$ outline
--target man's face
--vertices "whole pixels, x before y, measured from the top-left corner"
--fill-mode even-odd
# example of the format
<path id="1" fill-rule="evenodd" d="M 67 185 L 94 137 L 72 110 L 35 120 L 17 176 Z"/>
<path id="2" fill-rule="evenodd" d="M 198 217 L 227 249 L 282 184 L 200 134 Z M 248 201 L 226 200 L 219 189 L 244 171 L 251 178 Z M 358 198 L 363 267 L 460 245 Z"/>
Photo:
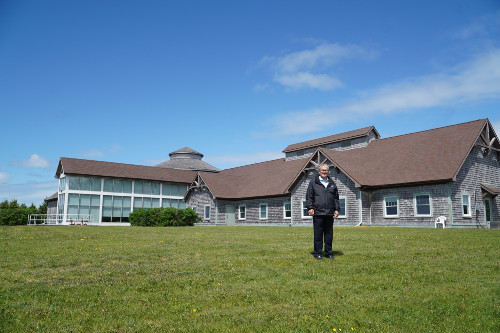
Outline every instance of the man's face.
<path id="1" fill-rule="evenodd" d="M 325 167 L 321 167 L 319 171 L 320 175 L 323 179 L 326 179 L 329 173 L 329 169 Z"/>

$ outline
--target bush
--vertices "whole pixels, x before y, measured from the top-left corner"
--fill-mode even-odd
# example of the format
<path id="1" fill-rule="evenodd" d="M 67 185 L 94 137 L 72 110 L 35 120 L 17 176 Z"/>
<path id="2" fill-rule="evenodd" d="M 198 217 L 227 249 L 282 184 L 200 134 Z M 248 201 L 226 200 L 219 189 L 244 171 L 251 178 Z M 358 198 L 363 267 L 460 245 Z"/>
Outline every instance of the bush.
<path id="1" fill-rule="evenodd" d="M 6 200 L 0 203 L 0 225 L 24 225 L 28 224 L 28 219 L 29 215 L 34 214 L 40 214 L 43 209 L 43 204 L 38 209 L 32 204 L 29 208 L 24 204 L 19 205 L 16 199 L 9 202 Z"/>
<path id="2" fill-rule="evenodd" d="M 201 219 L 194 210 L 190 208 L 182 209 L 178 209 L 169 207 L 170 208 L 135 209 L 129 216 L 129 222 L 134 226 L 191 226 L 200 221 Z"/>

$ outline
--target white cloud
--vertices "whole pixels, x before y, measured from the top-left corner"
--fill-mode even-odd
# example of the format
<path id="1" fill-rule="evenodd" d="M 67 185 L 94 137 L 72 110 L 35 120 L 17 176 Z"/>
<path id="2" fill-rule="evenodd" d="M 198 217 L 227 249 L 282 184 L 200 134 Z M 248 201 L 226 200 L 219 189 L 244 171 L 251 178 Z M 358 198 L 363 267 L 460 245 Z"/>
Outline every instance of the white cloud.
<path id="1" fill-rule="evenodd" d="M 343 60 L 355 58 L 362 58 L 366 59 L 376 57 L 376 52 L 368 51 L 357 45 L 344 45 L 327 43 L 323 43 L 312 49 L 293 52 L 287 54 L 279 57 L 264 57 L 260 62 L 260 64 L 271 68 L 274 72 L 273 80 L 285 87 L 295 89 L 306 88 L 324 90 L 333 90 L 342 87 L 342 82 L 331 73 L 331 67 Z M 259 88 L 268 86 L 260 83 Z"/>
<path id="2" fill-rule="evenodd" d="M 3 183 L 7 183 L 10 179 L 10 174 L 8 172 L 0 171 L 0 184 Z"/>
<path id="3" fill-rule="evenodd" d="M 33 203 L 38 206 L 38 205 L 42 204 L 44 199 L 48 197 L 57 192 L 58 181 L 54 180 L 55 181 L 37 183 L 17 184 L 0 184 L 0 202 L 7 200 L 7 201 L 16 200 L 20 203 L 23 203 L 27 205 L 31 205 Z"/>
<path id="4" fill-rule="evenodd" d="M 274 152 L 259 152 L 247 154 L 220 155 L 211 156 L 207 156 L 203 159 L 208 163 L 222 169 L 232 167 L 246 165 L 280 158 L 284 158 L 284 154 L 281 152 Z"/>
<path id="5" fill-rule="evenodd" d="M 80 153 L 79 155 L 82 157 L 89 158 L 95 158 L 104 156 L 104 152 L 100 151 L 102 150 L 95 149 L 91 149 Z"/>
<path id="6" fill-rule="evenodd" d="M 96 149 L 90 149 L 86 151 L 80 153 L 79 156 L 85 158 L 99 158 L 104 156 L 108 154 L 114 154 L 119 153 L 122 148 L 122 147 L 116 144 L 115 144 L 102 149 L 104 150 Z"/>
<path id="7" fill-rule="evenodd" d="M 275 75 L 275 81 L 281 84 L 286 87 L 297 89 L 302 88 L 309 88 L 323 90 L 332 90 L 343 86 L 341 81 L 328 75 L 324 74 L 314 74 L 306 72 L 298 72 L 298 73 L 279 75 Z"/>
<path id="8" fill-rule="evenodd" d="M 496 98 L 500 97 L 500 49 L 495 49 L 479 55 L 471 61 L 461 64 L 446 72 L 429 75 L 407 80 L 393 84 L 388 84 L 377 89 L 360 94 L 358 98 L 340 107 L 309 110 L 289 113 L 274 118 L 269 121 L 275 128 L 274 133 L 281 134 L 290 134 L 311 132 L 319 130 L 327 126 L 343 121 L 351 120 L 366 116 L 383 113 L 400 113 L 412 110 L 446 106 L 448 105 Z M 321 123 L 312 119 L 322 118 Z"/>
<path id="9" fill-rule="evenodd" d="M 45 158 L 37 154 L 32 154 L 29 158 L 28 160 L 22 161 L 16 161 L 12 162 L 13 165 L 21 167 L 36 168 L 47 168 L 51 167 L 49 161 Z"/>

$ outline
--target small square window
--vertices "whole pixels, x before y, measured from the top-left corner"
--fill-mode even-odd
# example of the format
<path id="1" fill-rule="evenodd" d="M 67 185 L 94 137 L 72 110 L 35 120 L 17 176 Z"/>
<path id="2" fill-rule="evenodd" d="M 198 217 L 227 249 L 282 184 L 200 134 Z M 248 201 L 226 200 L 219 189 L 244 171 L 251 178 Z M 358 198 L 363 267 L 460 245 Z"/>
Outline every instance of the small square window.
<path id="1" fill-rule="evenodd" d="M 384 198 L 384 217 L 398 217 L 399 215 L 399 201 L 397 196 L 387 196 L 385 197 Z"/>

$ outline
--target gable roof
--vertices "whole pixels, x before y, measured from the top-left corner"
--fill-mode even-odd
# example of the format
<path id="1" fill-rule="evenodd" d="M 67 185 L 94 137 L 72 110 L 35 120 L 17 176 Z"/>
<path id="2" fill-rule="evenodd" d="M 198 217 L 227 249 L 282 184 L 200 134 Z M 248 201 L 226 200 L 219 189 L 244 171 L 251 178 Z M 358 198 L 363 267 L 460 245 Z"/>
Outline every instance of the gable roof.
<path id="1" fill-rule="evenodd" d="M 223 170 L 218 173 L 204 172 L 198 173 L 214 197 L 218 199 L 240 199 L 278 196 L 287 194 L 287 190 L 292 180 L 296 178 L 301 171 L 308 159 L 301 159 L 289 161 L 285 161 L 285 159 L 278 159 L 230 169 Z M 186 197 L 190 194 L 187 192 Z"/>
<path id="2" fill-rule="evenodd" d="M 359 186 L 363 187 L 378 187 L 417 183 L 451 181 L 455 179 L 465 160 L 476 143 L 484 127 L 488 122 L 487 118 L 474 121 L 384 139 L 371 141 L 367 146 L 351 150 L 335 151 L 321 148 L 318 150 L 326 156 Z"/>
<path id="3" fill-rule="evenodd" d="M 374 126 L 370 126 L 363 128 L 354 130 L 342 133 L 320 138 L 311 140 L 289 145 L 283 151 L 283 153 L 293 152 L 294 151 L 303 149 L 316 147 L 337 142 L 358 138 L 366 136 L 373 130 L 377 138 L 381 138 Z"/>
<path id="4" fill-rule="evenodd" d="M 166 168 L 109 162 L 61 157 L 55 176 L 58 179 L 61 173 L 79 175 L 96 176 L 118 178 L 124 178 L 155 181 L 166 181 L 180 183 L 191 183 L 196 174 L 196 171 Z"/>

